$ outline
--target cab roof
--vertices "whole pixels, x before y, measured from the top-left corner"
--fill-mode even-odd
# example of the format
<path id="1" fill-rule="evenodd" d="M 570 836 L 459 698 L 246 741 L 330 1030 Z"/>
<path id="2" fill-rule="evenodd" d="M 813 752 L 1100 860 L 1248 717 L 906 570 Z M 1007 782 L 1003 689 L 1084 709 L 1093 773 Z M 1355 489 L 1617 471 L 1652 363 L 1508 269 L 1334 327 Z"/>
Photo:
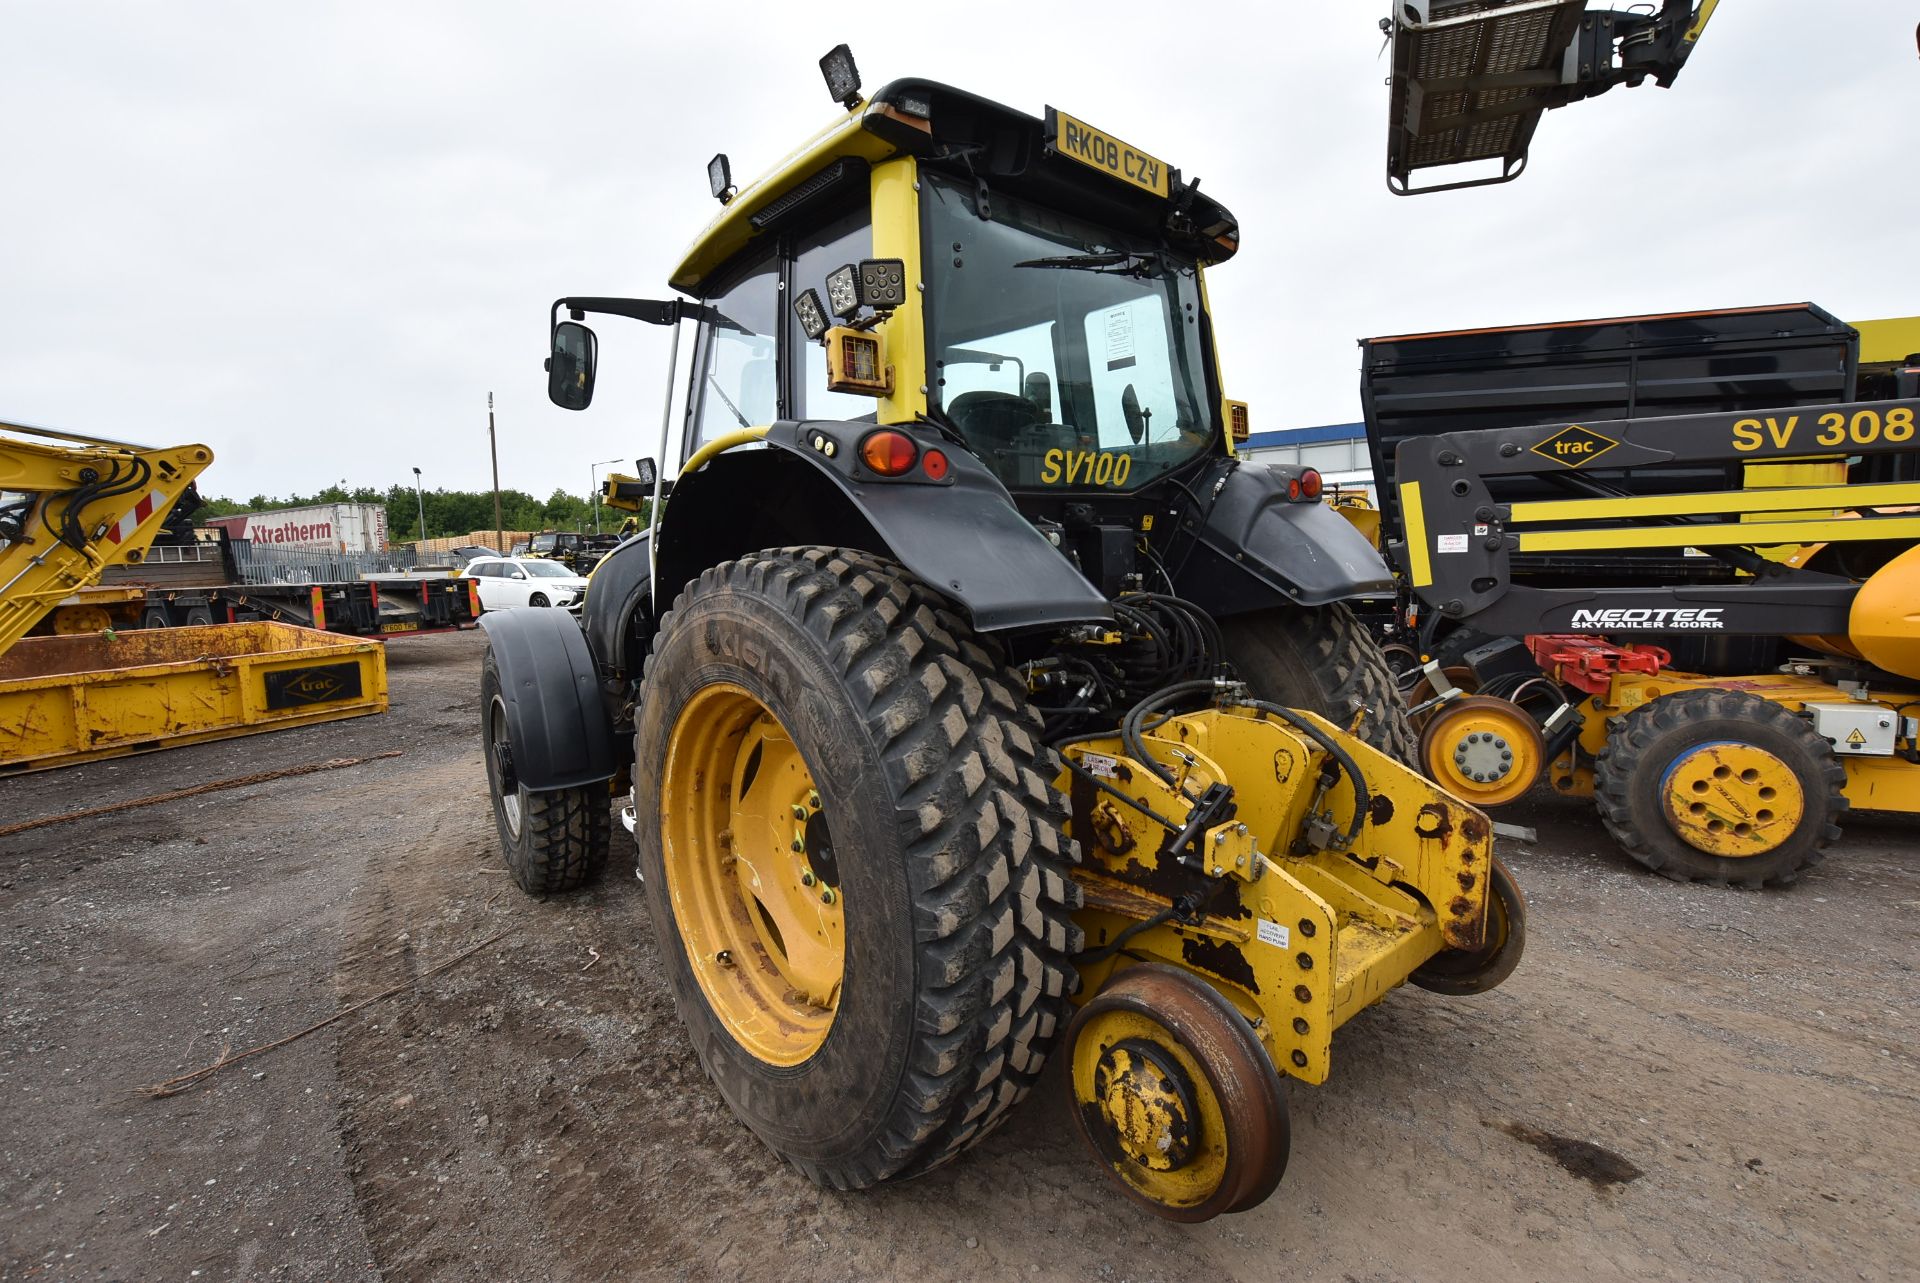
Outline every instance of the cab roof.
<path id="1" fill-rule="evenodd" d="M 1054 150 L 1043 120 L 932 80 L 895 80 L 802 144 L 761 177 L 743 187 L 687 249 L 669 281 L 674 288 L 699 297 L 708 281 L 754 241 L 865 183 L 870 166 L 903 153 L 917 156 L 921 164 L 1046 204 L 1123 231 L 1162 239 L 1205 264 L 1224 261 L 1238 250 L 1239 224 L 1223 206 L 1172 171 L 1169 196 L 1141 190 Z"/>

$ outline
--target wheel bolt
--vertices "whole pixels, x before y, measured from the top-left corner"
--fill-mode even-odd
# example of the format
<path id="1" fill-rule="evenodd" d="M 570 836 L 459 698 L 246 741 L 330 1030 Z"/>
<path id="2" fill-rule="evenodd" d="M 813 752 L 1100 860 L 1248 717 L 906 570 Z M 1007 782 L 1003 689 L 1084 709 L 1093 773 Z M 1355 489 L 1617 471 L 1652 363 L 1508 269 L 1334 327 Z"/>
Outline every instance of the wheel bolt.
<path id="1" fill-rule="evenodd" d="M 811 887 L 816 884 L 817 878 L 811 869 L 806 869 L 802 871 L 801 878 L 802 884 L 807 887 Z"/>
<path id="2" fill-rule="evenodd" d="M 795 853 L 804 853 L 806 849 L 804 841 L 799 838 L 795 838 L 791 844 L 791 850 Z"/>
<path id="3" fill-rule="evenodd" d="M 794 818 L 803 822 L 808 818 L 808 810 L 803 806 L 797 803 L 791 806 L 791 811 Z"/>
<path id="4" fill-rule="evenodd" d="M 818 811 L 821 807 L 821 799 L 817 791 L 810 791 L 808 798 L 807 805 L 810 809 Z"/>
<path id="5" fill-rule="evenodd" d="M 826 887 L 821 890 L 821 900 L 823 904 L 832 905 L 837 899 L 834 889 L 830 887 Z"/>

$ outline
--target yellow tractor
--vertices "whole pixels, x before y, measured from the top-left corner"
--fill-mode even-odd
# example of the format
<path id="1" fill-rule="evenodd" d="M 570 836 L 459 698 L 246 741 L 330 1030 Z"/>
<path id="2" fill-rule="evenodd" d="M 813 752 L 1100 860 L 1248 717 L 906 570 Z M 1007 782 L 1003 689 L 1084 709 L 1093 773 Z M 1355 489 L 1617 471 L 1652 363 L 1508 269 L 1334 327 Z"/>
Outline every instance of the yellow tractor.
<path id="1" fill-rule="evenodd" d="M 1284 1076 L 1318 1084 L 1330 1073 L 1334 1030 L 1406 980 L 1449 995 L 1493 988 L 1523 951 L 1525 908 L 1482 815 L 1405 767 L 1413 745 L 1390 671 L 1344 600 L 1392 586 L 1377 550 L 1320 500 L 1317 473 L 1236 459 L 1203 278 L 1239 248 L 1238 220 L 1169 163 L 1059 109 L 1032 116 L 931 80 L 901 79 L 865 96 L 844 45 L 821 64 L 842 113 L 761 181 L 736 189 L 724 154 L 708 170 L 721 210 L 671 276 L 684 298 L 563 297 L 550 318 L 549 397 L 575 411 L 591 402 L 599 351 L 588 313 L 668 326 L 673 370 L 689 322 L 693 348 L 678 476 L 642 459 L 634 479 L 653 495 L 651 526 L 596 568 L 579 625 L 554 611 L 489 613 L 480 702 L 488 779 L 506 865 L 529 893 L 563 892 L 597 873 L 613 846 L 610 796 L 623 797 L 666 976 L 700 1059 L 734 1112 L 778 1154 L 822 1185 L 855 1189 L 937 1168 L 1001 1124 L 1056 1050 L 1069 1059 L 1070 1115 L 1120 1189 L 1156 1213 L 1189 1222 L 1258 1205 L 1277 1184 L 1289 1153 Z M 656 457 L 674 453 L 668 419 Z"/>

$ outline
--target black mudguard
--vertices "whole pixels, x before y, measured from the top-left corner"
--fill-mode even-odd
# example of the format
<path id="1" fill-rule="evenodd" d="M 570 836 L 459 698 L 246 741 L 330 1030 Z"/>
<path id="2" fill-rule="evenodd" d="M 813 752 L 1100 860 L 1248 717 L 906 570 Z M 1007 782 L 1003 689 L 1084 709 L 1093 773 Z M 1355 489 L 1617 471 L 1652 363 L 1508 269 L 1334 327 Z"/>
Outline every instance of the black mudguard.
<path id="1" fill-rule="evenodd" d="M 936 484 L 921 477 L 893 480 L 875 477 L 858 463 L 858 444 L 875 424 L 834 422 L 777 423 L 764 438 L 768 449 L 728 451 L 678 481 L 663 517 L 658 569 L 661 588 L 682 584 L 710 565 L 761 548 L 798 544 L 850 543 L 893 558 L 922 581 L 958 603 L 982 632 L 1110 620 L 1113 610 L 1103 595 L 1016 508 L 1008 492 L 982 462 L 926 429 L 910 429 L 925 448 L 940 448 L 950 461 L 946 477 Z"/>
<path id="2" fill-rule="evenodd" d="M 516 772 L 529 791 L 539 792 L 595 784 L 612 779 L 617 769 L 611 720 L 604 705 L 589 648 L 578 623 L 565 611 L 528 608 L 482 614 L 480 625 L 486 632 L 500 678 Z"/>
<path id="3" fill-rule="evenodd" d="M 594 567 L 581 611 L 581 624 L 589 648 L 603 676 L 637 680 L 646 651 L 629 646 L 632 639 L 651 638 L 653 619 L 649 549 L 650 532 L 643 531 L 621 543 Z"/>
<path id="4" fill-rule="evenodd" d="M 1230 615 L 1281 604 L 1316 606 L 1356 597 L 1392 592 L 1392 572 L 1380 554 L 1352 524 L 1323 502 L 1290 502 L 1287 485 L 1302 469 L 1249 461 L 1223 460 L 1202 474 L 1194 489 L 1213 499 L 1196 532 L 1198 548 L 1180 573 L 1180 591 L 1217 615 Z"/>

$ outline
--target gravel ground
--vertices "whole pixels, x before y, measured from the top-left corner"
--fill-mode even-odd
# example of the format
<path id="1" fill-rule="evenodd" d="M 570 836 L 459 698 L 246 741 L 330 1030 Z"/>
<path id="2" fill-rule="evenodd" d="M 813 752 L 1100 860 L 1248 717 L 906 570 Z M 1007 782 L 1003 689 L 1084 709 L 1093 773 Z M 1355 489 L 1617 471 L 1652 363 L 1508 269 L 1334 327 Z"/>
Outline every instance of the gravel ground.
<path id="1" fill-rule="evenodd" d="M 495 852 L 472 709 L 481 639 L 470 634 L 406 640 L 391 647 L 392 713 L 0 782 L 0 823 L 311 761 L 401 749 L 399 757 L 0 838 L 0 908 L 7 982 L 0 1017 L 0 1278 L 11 1279 L 1306 1279 L 1894 1279 L 1920 1277 L 1920 1003 L 1913 946 L 1920 873 L 1911 821 L 1859 816 L 1827 861 L 1790 891 L 1757 893 L 1682 887 L 1644 873 L 1612 849 L 1585 806 L 1543 798 L 1508 818 L 1538 826 L 1541 842 L 1504 852 L 1531 903 L 1529 956 L 1507 987 L 1476 1000 L 1400 990 L 1340 1032 L 1328 1085 L 1290 1088 L 1294 1162 L 1277 1196 L 1256 1211 L 1189 1228 L 1149 1220 L 1113 1192 L 1078 1145 L 1052 1082 L 996 1135 L 951 1166 L 911 1184 L 849 1196 L 819 1191 L 783 1167 L 731 1118 L 694 1061 L 656 971 L 652 930 L 625 862 L 591 891 L 535 903 L 510 887 Z M 402 994 L 164 1100 L 138 1091 L 243 1047 L 279 1038 L 429 969 L 503 930 L 512 933 Z"/>

